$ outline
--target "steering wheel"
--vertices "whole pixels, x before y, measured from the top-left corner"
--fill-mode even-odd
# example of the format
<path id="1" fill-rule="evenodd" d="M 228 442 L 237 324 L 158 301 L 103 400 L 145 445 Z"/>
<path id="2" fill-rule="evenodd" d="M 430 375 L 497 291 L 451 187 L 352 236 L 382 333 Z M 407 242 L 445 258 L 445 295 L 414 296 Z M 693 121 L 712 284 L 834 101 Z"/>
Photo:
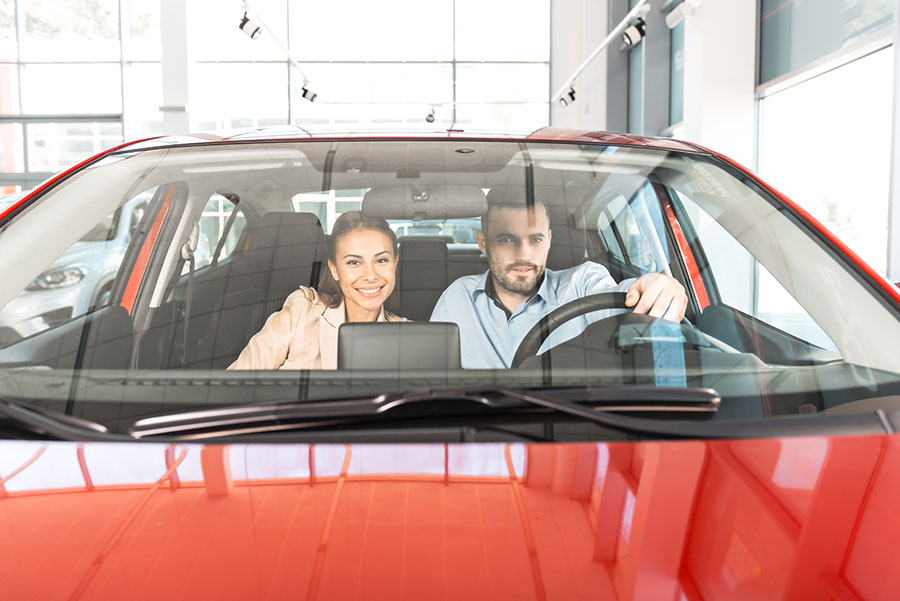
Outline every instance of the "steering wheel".
<path id="1" fill-rule="evenodd" d="M 511 363 L 511 368 L 517 368 L 529 357 L 535 356 L 546 339 L 558 328 L 575 317 L 599 310 L 622 308 L 628 309 L 625 303 L 626 293 L 618 292 L 603 292 L 579 298 L 562 305 L 545 316 L 528 331 L 519 345 Z"/>

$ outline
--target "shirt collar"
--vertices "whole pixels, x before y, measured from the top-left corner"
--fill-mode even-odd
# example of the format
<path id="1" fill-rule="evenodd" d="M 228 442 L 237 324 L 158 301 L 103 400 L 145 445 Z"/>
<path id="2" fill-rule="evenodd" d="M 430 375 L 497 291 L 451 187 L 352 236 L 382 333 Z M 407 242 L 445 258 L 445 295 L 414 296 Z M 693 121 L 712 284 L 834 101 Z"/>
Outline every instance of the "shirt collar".
<path id="1" fill-rule="evenodd" d="M 550 269 L 545 268 L 541 283 L 537 291 L 536 295 L 541 297 L 546 302 L 552 305 L 557 305 L 557 296 L 555 288 L 549 282 L 552 273 Z"/>
<path id="2" fill-rule="evenodd" d="M 507 317 L 512 316 L 499 301 L 496 296 L 493 279 L 489 270 L 478 280 L 472 294 L 473 302 L 478 293 L 486 294 L 497 305 L 507 312 Z M 548 282 L 551 271 L 545 268 L 544 275 L 536 293 L 532 298 L 538 297 L 545 302 L 555 305 L 557 301 L 556 289 Z"/>

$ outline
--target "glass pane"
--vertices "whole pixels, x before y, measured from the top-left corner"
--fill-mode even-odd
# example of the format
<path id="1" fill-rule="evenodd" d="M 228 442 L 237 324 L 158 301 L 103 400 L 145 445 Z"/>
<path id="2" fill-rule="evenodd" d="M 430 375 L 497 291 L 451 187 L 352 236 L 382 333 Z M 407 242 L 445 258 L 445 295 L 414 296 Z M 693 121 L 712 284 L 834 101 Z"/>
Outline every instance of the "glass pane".
<path id="1" fill-rule="evenodd" d="M 9 123 L 0 124 L 0 172 L 5 173 L 20 173 L 24 171 L 24 161 L 23 152 L 24 148 L 23 139 L 23 127 L 21 124 Z"/>
<path id="2" fill-rule="evenodd" d="M 20 113 L 19 107 L 18 78 L 18 71 L 16 66 L 12 65 L 0 65 L 0 114 L 9 115 Z"/>
<path id="3" fill-rule="evenodd" d="M 121 123 L 36 123 L 26 125 L 28 141 L 28 170 L 36 172 L 56 172 L 74 165 L 100 152 L 123 142 Z"/>
<path id="4" fill-rule="evenodd" d="M 199 224 L 200 235 L 195 253 L 195 269 L 200 269 L 212 263 L 215 251 L 223 235 L 226 236 L 221 250 L 218 256 L 218 262 L 229 257 L 236 247 L 238 240 L 246 225 L 246 220 L 242 213 L 237 215 L 226 233 L 225 229 L 228 224 L 229 218 L 235 209 L 235 205 L 219 194 L 213 194 L 203 210 Z M 184 274 L 189 272 L 189 264 L 185 263 L 182 272 Z"/>
<path id="5" fill-rule="evenodd" d="M 669 119 L 670 126 L 679 123 L 683 120 L 684 84 L 684 22 L 683 20 L 671 30 L 670 67 L 670 96 Z"/>
<path id="6" fill-rule="evenodd" d="M 80 61 L 119 61 L 120 54 L 119 0 L 82 0 L 75 2 L 68 0 L 48 0 L 34 1 L 22 0 L 19 10 L 24 10 L 25 29 L 21 44 L 21 59 L 25 61 L 52 61 L 57 62 Z"/>
<path id="7" fill-rule="evenodd" d="M 116 114 L 122 111 L 121 82 L 121 66 L 117 63 L 108 65 L 100 64 L 68 65 L 25 65 L 22 70 L 22 112 L 32 114 Z"/>
<path id="8" fill-rule="evenodd" d="M 452 66 L 444 64 L 317 64 L 302 65 L 312 87 L 319 95 L 318 101 L 329 103 L 418 103 L 431 104 L 452 102 Z M 302 78 L 295 70 L 292 74 L 292 81 L 297 84 L 293 96 L 300 105 L 308 102 L 301 97 Z"/>
<path id="9" fill-rule="evenodd" d="M 258 126 L 263 119 L 271 119 L 283 124 L 288 122 L 287 106 L 288 94 L 287 63 L 279 64 L 225 63 L 221 64 L 195 64 L 192 73 L 192 94 L 191 109 L 192 129 L 210 129 L 210 124 L 216 129 Z"/>
<path id="10" fill-rule="evenodd" d="M 413 57 L 418 61 L 448 61 L 453 59 L 453 2 L 449 0 L 431 0 L 425 5 L 415 0 L 394 0 L 388 5 L 368 0 L 334 0 L 330 2 L 308 2 L 290 11 L 291 49 L 295 56 L 308 60 L 329 60 L 340 61 L 371 60 L 376 61 L 405 60 Z"/>
<path id="11" fill-rule="evenodd" d="M 15 11 L 15 0 L 0 0 L 0 61 L 13 61 L 17 60 Z"/>
<path id="12" fill-rule="evenodd" d="M 157 63 L 143 63 L 141 64 L 126 64 L 123 72 L 124 78 L 125 104 L 123 114 L 125 126 L 125 139 L 133 139 L 162 134 L 162 114 L 159 109 L 162 104 L 161 76 L 161 65 Z"/>
<path id="13" fill-rule="evenodd" d="M 763 265 L 759 264 L 749 252 L 714 219 L 694 203 L 687 195 L 676 192 L 677 196 L 690 215 L 692 224 L 710 264 L 710 278 L 716 282 L 721 301 L 727 305 L 758 318 L 762 321 L 820 347 L 832 350 L 838 349 L 813 318 L 798 302 L 771 274 Z M 758 274 L 757 287 L 752 285 Z"/>
<path id="14" fill-rule="evenodd" d="M 548 125 L 549 117 L 549 104 L 545 103 L 511 104 L 498 103 L 494 104 L 479 104 L 457 105 L 457 116 L 456 125 L 463 127 L 472 127 L 484 129 L 513 129 L 517 131 L 532 131 Z"/>
<path id="15" fill-rule="evenodd" d="M 93 221 L 90 227 L 80 231 L 79 238 L 45 268 L 14 298 L 0 312 L 0 347 L 42 331 L 62 324 L 74 317 L 85 314 L 97 307 L 108 305 L 113 283 L 131 239 L 134 221 L 143 214 L 151 197 L 150 192 L 137 195 L 112 211 Z"/>
<path id="16" fill-rule="evenodd" d="M 132 61 L 161 61 L 160 2 L 143 2 L 136 0 L 126 0 L 127 8 L 130 14 L 127 22 L 128 30 L 124 43 L 125 60 Z"/>
<path id="17" fill-rule="evenodd" d="M 891 122 L 893 49 L 888 48 L 766 98 L 762 100 L 759 171 L 762 175 L 778 189 L 799 203 L 834 232 L 876 270 L 884 272 L 886 266 L 887 218 L 890 175 L 891 131 L 884 125 Z M 840 132 L 838 145 L 834 132 Z"/>
<path id="18" fill-rule="evenodd" d="M 549 61 L 550 51 L 550 0 L 495 0 L 488 2 L 477 0 L 456 0 L 456 59 L 463 61 Z"/>
<path id="19" fill-rule="evenodd" d="M 394 103 L 380 104 L 365 103 L 329 104 L 318 102 L 312 104 L 306 101 L 294 100 L 293 123 L 303 125 L 360 125 L 366 128 L 376 128 L 382 126 L 393 126 L 409 125 L 419 128 L 447 128 L 452 122 L 453 109 L 451 104 L 440 105 L 418 104 L 398 104 Z M 433 109 L 435 118 L 430 124 L 426 119 Z"/>
<path id="20" fill-rule="evenodd" d="M 285 60 L 286 56 L 278 43 L 287 45 L 287 9 L 285 0 L 261 0 L 252 2 L 253 10 L 273 32 L 263 30 L 257 39 L 252 39 L 240 29 L 242 13 L 240 3 L 235 2 L 225 5 L 219 0 L 194 0 L 188 4 L 189 40 L 192 59 L 200 61 L 235 60 L 240 61 L 265 60 Z"/>
<path id="21" fill-rule="evenodd" d="M 785 2 L 781 0 L 762 0 L 760 36 L 760 84 L 779 76 L 796 70 L 877 30 L 886 30 L 891 23 L 894 3 L 890 0 L 838 0 L 830 2 Z"/>
<path id="22" fill-rule="evenodd" d="M 547 101 L 549 85 L 549 67 L 545 64 L 490 64 L 478 65 L 462 64 L 457 66 L 457 102 L 540 102 Z"/>

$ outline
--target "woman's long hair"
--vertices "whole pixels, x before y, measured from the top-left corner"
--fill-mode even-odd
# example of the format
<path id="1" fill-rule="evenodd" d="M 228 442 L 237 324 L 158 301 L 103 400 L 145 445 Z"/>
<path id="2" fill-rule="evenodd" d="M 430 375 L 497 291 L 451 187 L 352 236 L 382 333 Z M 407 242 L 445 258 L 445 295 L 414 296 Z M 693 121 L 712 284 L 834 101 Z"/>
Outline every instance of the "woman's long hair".
<path id="1" fill-rule="evenodd" d="M 398 241 L 395 233 L 384 219 L 366 216 L 360 211 L 350 211 L 343 213 L 335 222 L 328 243 L 328 259 L 336 265 L 336 245 L 341 236 L 359 230 L 374 230 L 385 234 L 391 241 L 394 257 L 398 259 Z M 344 296 L 339 284 L 333 277 L 330 269 L 326 266 L 322 271 L 317 290 L 324 303 L 331 308 L 336 308 L 343 302 Z M 384 304 L 385 309 L 393 313 L 397 310 L 398 300 L 395 276 L 395 288 Z"/>

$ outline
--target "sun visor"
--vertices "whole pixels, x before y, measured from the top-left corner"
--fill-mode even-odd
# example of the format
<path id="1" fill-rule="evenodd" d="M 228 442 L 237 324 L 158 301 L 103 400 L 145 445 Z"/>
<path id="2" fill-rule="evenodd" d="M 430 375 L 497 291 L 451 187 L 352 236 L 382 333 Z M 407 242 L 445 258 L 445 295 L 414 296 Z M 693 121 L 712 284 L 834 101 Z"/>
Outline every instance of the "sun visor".
<path id="1" fill-rule="evenodd" d="M 455 184 L 425 185 L 408 184 L 373 188 L 365 194 L 362 204 L 362 211 L 366 216 L 388 219 L 404 219 L 415 220 L 463 218 L 481 216 L 486 208 L 485 194 L 481 188 L 476 186 Z"/>

